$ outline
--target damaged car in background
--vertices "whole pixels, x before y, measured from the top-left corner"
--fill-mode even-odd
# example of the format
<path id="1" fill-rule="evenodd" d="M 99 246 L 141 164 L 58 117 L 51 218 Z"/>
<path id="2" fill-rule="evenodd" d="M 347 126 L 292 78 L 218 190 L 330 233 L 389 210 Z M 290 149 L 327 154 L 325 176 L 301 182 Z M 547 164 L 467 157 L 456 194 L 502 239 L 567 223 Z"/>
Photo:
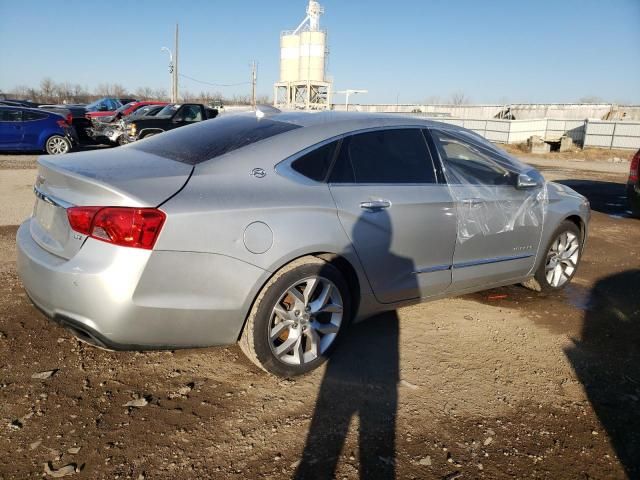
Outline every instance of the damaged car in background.
<path id="1" fill-rule="evenodd" d="M 113 349 L 147 349 L 239 344 L 246 356 L 264 371 L 288 378 L 313 370 L 327 359 L 350 322 L 405 305 L 521 282 L 536 291 L 557 291 L 572 281 L 582 257 L 590 218 L 589 201 L 565 185 L 545 181 L 540 173 L 470 131 L 456 126 L 413 117 L 341 113 L 253 113 L 224 116 L 214 122 L 204 121 L 110 151 L 81 152 L 54 162 L 46 157 L 39 158 L 33 215 L 17 230 L 17 268 L 26 292 L 38 308 L 88 341 Z"/>
<path id="2" fill-rule="evenodd" d="M 125 133 L 125 122 L 141 118 L 147 116 L 154 116 L 164 108 L 167 104 L 166 102 L 157 102 L 149 101 L 147 102 L 131 102 L 139 105 L 122 106 L 113 116 L 97 118 L 92 119 L 92 126 L 87 129 L 87 133 L 95 143 L 101 144 L 122 145 L 127 142 Z"/>
<path id="3" fill-rule="evenodd" d="M 210 107 L 206 105 L 193 103 L 181 104 L 174 103 L 167 105 L 154 116 L 147 116 L 135 119 L 127 119 L 124 124 L 124 128 L 126 137 L 125 143 L 129 143 L 143 138 L 147 138 L 167 131 L 197 123 L 203 121 L 216 118 L 219 112 L 218 109 Z"/>

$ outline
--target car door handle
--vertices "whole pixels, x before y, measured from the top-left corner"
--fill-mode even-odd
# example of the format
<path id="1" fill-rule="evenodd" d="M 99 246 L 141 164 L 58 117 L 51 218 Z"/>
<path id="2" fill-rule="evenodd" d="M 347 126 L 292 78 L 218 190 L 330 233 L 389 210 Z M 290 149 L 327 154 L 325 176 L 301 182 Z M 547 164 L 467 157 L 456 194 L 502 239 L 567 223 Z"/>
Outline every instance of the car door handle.
<path id="1" fill-rule="evenodd" d="M 377 210 L 378 209 L 385 209 L 391 207 L 391 202 L 388 200 L 374 200 L 372 201 L 361 202 L 359 206 L 363 209 Z"/>

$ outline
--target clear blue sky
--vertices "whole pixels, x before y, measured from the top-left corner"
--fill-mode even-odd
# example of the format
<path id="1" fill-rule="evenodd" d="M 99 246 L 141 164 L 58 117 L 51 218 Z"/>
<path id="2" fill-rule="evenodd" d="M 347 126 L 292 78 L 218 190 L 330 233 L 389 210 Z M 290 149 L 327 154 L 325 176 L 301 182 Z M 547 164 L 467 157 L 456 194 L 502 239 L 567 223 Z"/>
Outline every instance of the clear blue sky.
<path id="1" fill-rule="evenodd" d="M 326 11 L 320 23 L 328 29 L 330 52 L 329 68 L 337 89 L 364 88 L 371 92 L 356 99 L 360 102 L 416 102 L 435 97 L 445 100 L 454 92 L 462 91 L 474 102 L 570 102 L 585 96 L 597 96 L 609 101 L 640 103 L 640 0 L 394 0 L 320 0 Z M 170 89 L 166 54 L 159 51 L 161 46 L 171 46 L 175 21 L 181 25 L 181 73 L 213 83 L 233 83 L 249 80 L 251 60 L 259 61 L 258 92 L 270 95 L 279 70 L 279 31 L 294 28 L 304 18 L 306 0 L 181 0 L 113 0 L 109 2 L 86 0 L 49 1 L 37 0 L 0 0 L 0 91 L 18 85 L 37 86 L 43 77 L 95 87 L 99 83 L 119 83 L 132 90 L 139 86 Z M 248 93 L 248 86 L 212 89 L 183 79 L 180 87 L 195 92 L 210 90 L 225 94 Z"/>

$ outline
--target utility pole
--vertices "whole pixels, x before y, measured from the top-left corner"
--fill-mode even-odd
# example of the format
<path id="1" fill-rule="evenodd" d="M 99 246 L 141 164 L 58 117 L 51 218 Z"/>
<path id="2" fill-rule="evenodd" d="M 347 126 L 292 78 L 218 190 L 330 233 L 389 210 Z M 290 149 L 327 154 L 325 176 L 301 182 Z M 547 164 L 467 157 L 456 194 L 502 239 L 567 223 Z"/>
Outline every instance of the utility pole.
<path id="1" fill-rule="evenodd" d="M 252 63 L 252 97 L 251 95 L 252 101 L 252 106 L 255 110 L 256 108 L 257 103 L 256 94 L 257 72 L 257 65 L 255 59 Z"/>
<path id="2" fill-rule="evenodd" d="M 179 102 L 178 94 L 179 96 L 178 81 L 178 58 L 179 28 L 176 22 L 175 33 L 174 58 L 173 79 L 173 83 L 172 102 Z"/>

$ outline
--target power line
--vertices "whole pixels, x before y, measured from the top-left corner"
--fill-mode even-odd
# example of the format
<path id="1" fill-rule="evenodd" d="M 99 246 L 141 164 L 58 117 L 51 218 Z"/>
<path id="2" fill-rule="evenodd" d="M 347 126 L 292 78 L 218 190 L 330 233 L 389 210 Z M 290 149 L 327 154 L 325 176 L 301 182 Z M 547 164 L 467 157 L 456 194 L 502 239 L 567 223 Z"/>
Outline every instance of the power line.
<path id="1" fill-rule="evenodd" d="M 183 74 L 179 74 L 180 77 L 183 77 L 192 81 L 202 84 L 214 87 L 230 87 L 234 86 L 247 85 L 252 83 L 251 81 L 247 81 L 243 82 L 228 84 L 218 84 L 204 81 L 200 80 L 194 78 Z"/>

